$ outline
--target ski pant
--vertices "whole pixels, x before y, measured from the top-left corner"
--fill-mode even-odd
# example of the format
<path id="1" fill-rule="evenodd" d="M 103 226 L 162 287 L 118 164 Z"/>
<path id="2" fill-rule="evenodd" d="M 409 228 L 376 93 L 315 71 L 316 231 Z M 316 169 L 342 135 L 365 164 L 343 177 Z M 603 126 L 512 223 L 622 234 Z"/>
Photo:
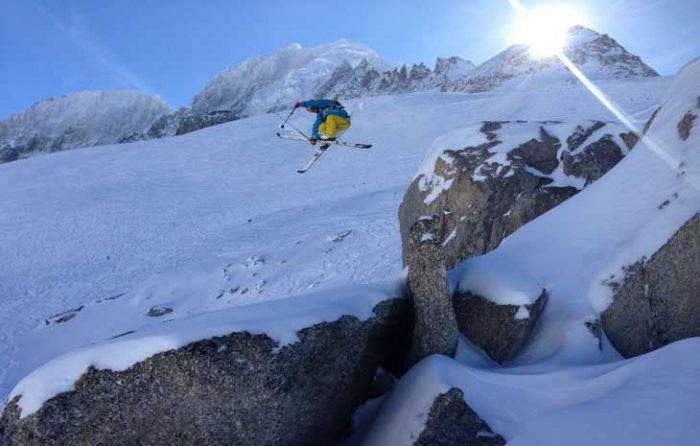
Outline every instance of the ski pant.
<path id="1" fill-rule="evenodd" d="M 334 115 L 329 115 L 323 123 L 319 127 L 319 132 L 323 134 L 329 138 L 335 138 L 338 132 L 339 131 L 343 131 L 349 128 L 351 124 L 349 120 L 340 116 Z"/>

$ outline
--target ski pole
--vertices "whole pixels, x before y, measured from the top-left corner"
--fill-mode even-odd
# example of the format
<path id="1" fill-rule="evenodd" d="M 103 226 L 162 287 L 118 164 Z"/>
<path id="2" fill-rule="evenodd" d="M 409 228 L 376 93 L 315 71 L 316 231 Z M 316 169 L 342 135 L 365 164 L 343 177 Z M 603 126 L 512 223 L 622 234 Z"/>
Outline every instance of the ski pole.
<path id="1" fill-rule="evenodd" d="M 309 139 L 309 137 L 295 126 L 290 123 L 289 122 L 289 127 L 290 127 L 296 131 L 307 140 Z M 277 112 L 273 113 L 281 119 L 283 119 Z"/>
<path id="2" fill-rule="evenodd" d="M 291 111 L 287 117 L 279 127 L 283 129 L 285 125 L 291 117 L 295 111 L 296 109 L 296 107 L 293 107 Z"/>

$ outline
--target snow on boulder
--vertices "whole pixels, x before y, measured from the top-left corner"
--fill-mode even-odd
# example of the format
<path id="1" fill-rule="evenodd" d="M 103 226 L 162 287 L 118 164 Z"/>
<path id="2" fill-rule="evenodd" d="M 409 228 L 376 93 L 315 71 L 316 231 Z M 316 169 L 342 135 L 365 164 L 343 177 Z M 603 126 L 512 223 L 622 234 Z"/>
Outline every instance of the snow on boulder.
<path id="1" fill-rule="evenodd" d="M 147 130 L 156 119 L 171 112 L 169 108 L 160 98 L 129 91 L 86 91 L 41 101 L 24 111 L 9 117 L 0 123 L 0 160 L 8 161 L 42 152 L 52 152 L 84 147 L 116 143 Z"/>
<path id="2" fill-rule="evenodd" d="M 67 353 L 52 360 L 29 375 L 14 388 L 0 422 L 0 444 L 15 445 L 79 444 L 139 444 L 162 445 L 183 444 L 328 445 L 344 433 L 357 407 L 364 402 L 378 365 L 393 371 L 399 363 L 411 331 L 409 301 L 398 297 L 404 292 L 393 283 L 380 286 L 353 287 L 269 303 L 263 303 L 165 321 L 142 332 L 127 332 L 111 340 Z"/>
<path id="3" fill-rule="evenodd" d="M 509 237 L 493 252 L 464 261 L 452 274 L 460 292 L 473 292 L 495 303 L 517 305 L 532 304 L 545 288 L 550 297 L 530 343 L 516 360 L 525 363 L 550 358 L 562 364 L 601 361 L 617 353 L 598 332 L 600 313 L 604 314 L 604 329 L 624 355 L 639 354 L 681 338 L 699 335 L 698 300 L 700 289 L 697 273 L 700 257 L 697 214 L 700 210 L 700 132 L 691 126 L 685 138 L 684 116 L 698 113 L 700 90 L 700 61 L 695 61 L 680 72 L 674 80 L 645 136 L 621 162 L 585 190 L 521 228 Z"/>
<path id="4" fill-rule="evenodd" d="M 530 48 L 524 45 L 515 45 L 510 47 L 478 67 L 471 74 L 444 85 L 443 91 L 465 91 L 471 93 L 487 91 L 508 84 L 516 87 L 520 85 L 527 86 L 537 82 L 547 82 L 570 79 L 574 81 L 573 75 L 556 56 L 545 58 L 536 58 L 530 52 Z M 632 54 L 610 37 L 580 26 L 576 26 L 569 29 L 567 43 L 564 49 L 565 54 L 588 78 L 597 79 L 659 76 L 657 72 L 644 63 L 638 56 Z"/>
<path id="5" fill-rule="evenodd" d="M 602 315 L 603 330 L 620 353 L 627 357 L 639 355 L 681 339 L 700 336 L 700 236 L 700 213 L 696 213 L 661 247 L 650 256 L 644 256 L 624 268 L 624 276 L 619 280 L 608 281 L 614 293 L 613 302 Z M 682 75 L 654 121 L 649 124 L 650 139 L 660 134 L 679 147 L 688 160 L 678 157 L 677 177 L 698 189 L 698 172 L 700 144 L 700 131 L 693 124 L 700 111 L 700 81 L 693 84 L 687 72 L 700 72 L 696 61 Z M 681 186 L 657 206 L 660 213 L 674 212 L 672 204 L 681 198 Z M 677 140 L 673 141 L 674 126 L 677 133 Z"/>
<path id="6" fill-rule="evenodd" d="M 677 340 L 691 337 L 700 336 L 700 256 L 700 213 L 684 224 L 681 228 L 666 244 L 649 259 L 644 258 L 626 268 L 622 283 L 612 284 L 615 293 L 612 303 L 602 315 L 602 326 L 607 336 L 618 351 L 626 357 L 636 356 L 661 347 Z"/>
<path id="7" fill-rule="evenodd" d="M 624 157 L 630 151 L 623 137 L 629 131 L 620 124 L 583 120 L 578 122 L 532 122 L 528 121 L 484 122 L 452 132 L 437 139 L 428 152 L 414 180 L 407 190 L 399 211 L 400 226 L 405 263 L 409 228 L 423 215 L 447 214 L 447 221 L 438 235 L 444 244 L 447 267 L 454 268 L 465 259 L 485 253 L 497 247 L 503 239 L 524 224 L 569 198 L 598 178 Z"/>

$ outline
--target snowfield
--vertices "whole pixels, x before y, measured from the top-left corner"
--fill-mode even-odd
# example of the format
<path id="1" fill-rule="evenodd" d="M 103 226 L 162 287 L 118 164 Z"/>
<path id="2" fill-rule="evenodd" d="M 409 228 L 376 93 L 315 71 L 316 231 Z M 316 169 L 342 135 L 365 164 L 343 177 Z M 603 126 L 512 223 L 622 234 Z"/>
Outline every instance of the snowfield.
<path id="1" fill-rule="evenodd" d="M 364 318 L 375 300 L 400 293 L 401 249 L 397 212 L 402 196 L 434 141 L 442 135 L 488 120 L 615 120 L 614 116 L 581 86 L 568 81 L 471 94 L 426 92 L 347 101 L 354 123 L 343 139 L 375 145 L 370 151 L 332 147 L 306 175 L 295 173 L 315 150 L 307 145 L 279 140 L 275 135 L 279 121 L 274 115 L 257 116 L 172 138 L 70 151 L 0 165 L 0 303 L 0 398 L 22 394 L 23 417 L 36 410 L 55 393 L 71 389 L 75 380 L 88 365 L 122 370 L 151 354 L 238 327 L 266 333 L 283 342 L 293 342 L 296 327 L 332 319 L 344 311 Z M 457 360 L 431 356 L 412 370 L 379 409 L 377 422 L 359 442 L 370 444 L 411 444 L 411 436 L 420 432 L 434 397 L 454 385 L 464 389 L 465 399 L 494 430 L 515 445 L 607 444 L 690 445 L 700 437 L 700 368 L 698 339 L 686 340 L 636 359 L 621 362 L 616 354 L 601 355 L 577 344 L 559 344 L 561 332 L 547 330 L 548 312 L 543 323 L 545 346 L 526 351 L 523 363 L 499 369 L 463 342 Z M 637 148 L 614 171 L 621 174 L 601 179 L 576 202 L 604 200 L 594 212 L 606 212 L 606 207 L 647 193 L 660 196 L 668 192 L 666 177 L 650 167 L 656 159 Z M 660 103 L 671 79 L 664 78 L 599 81 L 599 86 L 641 127 Z M 494 255 L 514 263 L 533 240 L 575 239 L 576 233 L 558 226 L 557 215 L 578 216 L 577 205 L 566 203 L 569 210 L 533 221 L 504 242 Z M 550 300 L 552 325 L 593 314 L 588 301 L 571 306 L 553 294 Z M 578 286 L 580 282 L 567 282 L 576 270 L 560 265 L 561 277 L 537 275 L 551 248 L 530 268 L 517 264 L 536 284 Z M 688 188 L 678 212 L 668 230 L 698 201 Z M 605 271 L 655 246 L 653 242 L 640 249 L 624 250 Z M 623 210 L 623 222 L 650 217 L 631 204 Z M 605 182 L 620 182 L 621 193 L 602 199 Z M 312 116 L 298 111 L 292 123 L 305 129 L 311 126 Z M 589 218 L 588 225 L 606 233 L 611 222 Z M 291 316 L 289 324 L 280 328 L 268 313 Z M 641 175 L 659 175 L 647 187 L 636 183 Z M 507 286 L 511 277 L 498 268 L 492 273 Z M 635 172 L 635 162 L 652 169 Z M 303 317 L 304 309 L 312 310 L 314 317 Z"/>

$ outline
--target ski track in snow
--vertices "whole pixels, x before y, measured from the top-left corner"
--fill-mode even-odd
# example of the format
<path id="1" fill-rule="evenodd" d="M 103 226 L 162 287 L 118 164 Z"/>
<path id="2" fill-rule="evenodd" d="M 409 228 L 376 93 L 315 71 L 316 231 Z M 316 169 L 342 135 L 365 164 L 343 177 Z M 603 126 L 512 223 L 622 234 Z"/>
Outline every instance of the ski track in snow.
<path id="1" fill-rule="evenodd" d="M 0 165 L 0 247 L 0 300 L 5 310 L 0 315 L 0 396 L 4 397 L 24 375 L 57 355 L 88 342 L 98 342 L 118 333 L 97 329 L 83 339 L 50 334 L 70 331 L 82 313 L 68 323 L 44 325 L 51 315 L 115 295 L 137 296 L 144 290 L 173 295 L 193 282 L 191 290 L 205 290 L 207 305 L 182 307 L 189 314 L 267 300 L 280 299 L 352 283 L 368 283 L 400 277 L 402 271 L 397 211 L 405 190 L 434 138 L 450 131 L 486 120 L 548 120 L 589 119 L 614 120 L 613 116 L 581 87 L 565 82 L 536 89 L 490 92 L 481 94 L 419 93 L 347 101 L 348 109 L 353 110 L 353 126 L 345 136 L 349 141 L 375 144 L 369 151 L 332 147 L 310 171 L 302 176 L 295 172 L 316 149 L 301 143 L 280 141 L 275 134 L 279 120 L 272 114 L 229 123 L 178 137 L 138 143 L 73 150 Z M 669 79 L 653 79 L 601 82 L 601 87 L 642 125 L 658 103 Z M 312 116 L 297 112 L 292 122 L 304 130 L 311 126 Z M 264 263 L 247 268 L 246 260 L 259 255 Z M 219 271 L 232 264 L 232 276 L 220 276 Z"/>

